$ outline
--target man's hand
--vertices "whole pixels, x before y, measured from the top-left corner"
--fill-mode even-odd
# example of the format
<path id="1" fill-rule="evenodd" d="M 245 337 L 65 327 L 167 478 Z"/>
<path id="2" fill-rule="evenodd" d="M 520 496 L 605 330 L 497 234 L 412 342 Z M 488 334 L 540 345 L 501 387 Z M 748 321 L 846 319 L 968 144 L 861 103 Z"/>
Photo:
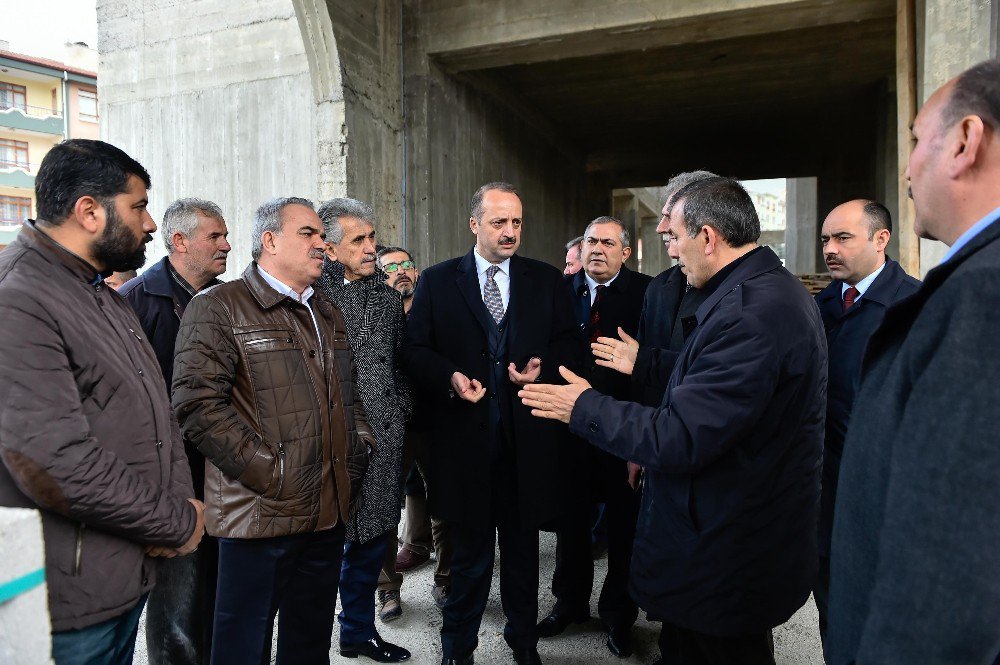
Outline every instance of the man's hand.
<path id="1" fill-rule="evenodd" d="M 627 462 L 628 476 L 627 482 L 633 491 L 638 491 L 643 472 L 643 468 L 639 465 L 633 462 Z"/>
<path id="2" fill-rule="evenodd" d="M 568 385 L 536 384 L 525 385 L 518 393 L 524 404 L 532 409 L 531 414 L 537 417 L 559 420 L 568 424 L 574 406 L 581 393 L 591 387 L 590 383 L 561 365 L 559 371 L 562 377 L 568 381 Z"/>
<path id="3" fill-rule="evenodd" d="M 510 380 L 521 387 L 535 382 L 540 375 L 541 365 L 541 359 L 535 357 L 531 357 L 522 372 L 517 372 L 515 364 L 513 362 L 509 364 L 508 369 Z"/>
<path id="4" fill-rule="evenodd" d="M 462 399 L 472 403 L 478 402 L 486 393 L 486 388 L 476 379 L 471 380 L 463 374 L 459 372 L 454 372 L 451 378 L 451 383 L 454 393 Z"/>
<path id="5" fill-rule="evenodd" d="M 618 326 L 618 333 L 621 340 L 609 337 L 598 337 L 596 341 L 590 344 L 597 365 L 610 368 L 627 375 L 631 375 L 636 359 L 639 346 L 638 342 L 627 334 L 622 328 Z"/>
<path id="6" fill-rule="evenodd" d="M 150 545 L 145 548 L 145 555 L 153 557 L 173 558 L 177 556 L 182 556 L 193 553 L 197 548 L 205 532 L 204 519 L 204 504 L 196 499 L 190 498 L 187 500 L 195 507 L 197 514 L 196 526 L 194 532 L 185 544 L 178 548 L 173 548 L 162 546 L 156 546 Z"/>

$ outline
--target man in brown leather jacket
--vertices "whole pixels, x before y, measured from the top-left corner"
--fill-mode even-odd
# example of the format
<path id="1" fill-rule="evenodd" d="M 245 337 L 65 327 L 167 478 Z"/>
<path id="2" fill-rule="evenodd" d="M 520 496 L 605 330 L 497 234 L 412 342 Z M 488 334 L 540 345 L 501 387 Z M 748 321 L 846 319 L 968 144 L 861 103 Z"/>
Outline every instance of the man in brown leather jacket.
<path id="1" fill-rule="evenodd" d="M 219 575 L 211 662 L 241 664 L 268 661 L 272 620 L 279 611 L 277 663 L 328 663 L 345 532 L 354 496 L 364 477 L 372 437 L 360 402 L 354 402 L 353 363 L 342 313 L 312 287 L 323 266 L 324 232 L 310 200 L 282 197 L 263 204 L 255 215 L 251 240 L 254 260 L 240 279 L 205 290 L 187 305 L 178 337 L 173 380 L 173 404 L 184 434 L 206 457 L 206 529 L 219 539 Z"/>

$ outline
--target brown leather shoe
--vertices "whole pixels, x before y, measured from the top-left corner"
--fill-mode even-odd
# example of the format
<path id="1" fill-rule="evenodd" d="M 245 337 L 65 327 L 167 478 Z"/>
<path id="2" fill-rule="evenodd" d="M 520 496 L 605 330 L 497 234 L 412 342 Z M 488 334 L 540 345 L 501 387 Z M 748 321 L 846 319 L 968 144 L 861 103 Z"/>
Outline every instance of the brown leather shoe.
<path id="1" fill-rule="evenodd" d="M 395 572 L 407 572 L 415 569 L 428 562 L 430 558 L 429 554 L 419 554 L 411 550 L 404 545 L 398 550 L 395 568 Z"/>

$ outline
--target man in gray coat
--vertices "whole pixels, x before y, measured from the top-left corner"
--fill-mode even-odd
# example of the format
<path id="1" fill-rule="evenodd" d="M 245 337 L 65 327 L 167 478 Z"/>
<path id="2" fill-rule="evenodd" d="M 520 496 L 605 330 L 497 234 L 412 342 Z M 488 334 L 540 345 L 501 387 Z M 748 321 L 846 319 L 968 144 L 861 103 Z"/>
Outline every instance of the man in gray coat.
<path id="1" fill-rule="evenodd" d="M 940 240 L 951 247 L 942 262 L 928 273 L 917 293 L 889 307 L 867 347 L 856 409 L 845 438 L 832 537 L 831 583 L 827 662 L 836 665 L 851 663 L 996 663 L 1000 654 L 1000 445 L 997 399 L 1000 366 L 996 340 L 1000 321 L 1000 61 L 991 60 L 967 70 L 934 93 L 919 112 L 912 127 L 915 143 L 906 173 L 916 212 L 915 229 L 920 237 Z"/>
<path id="2" fill-rule="evenodd" d="M 340 654 L 347 657 L 366 656 L 378 662 L 400 662 L 411 657 L 407 650 L 382 640 L 375 628 L 375 596 L 387 546 L 395 547 L 396 528 L 400 520 L 401 471 L 405 426 L 412 408 L 409 386 L 400 369 L 399 358 L 405 326 L 405 317 L 400 293 L 385 283 L 385 274 L 376 267 L 374 213 L 368 204 L 353 199 L 341 198 L 325 202 L 317 210 L 327 235 L 327 259 L 316 289 L 331 299 L 343 312 L 358 374 L 357 388 L 376 442 L 362 488 L 357 511 L 348 525 L 340 585 L 342 609 L 340 616 Z"/>
<path id="3" fill-rule="evenodd" d="M 204 530 L 203 505 L 194 498 L 189 467 L 157 361 L 129 304 L 102 281 L 113 272 L 135 269 L 145 261 L 145 246 L 156 226 L 146 209 L 150 177 L 142 166 L 118 148 L 99 141 L 74 139 L 55 146 L 44 158 L 36 178 L 39 220 L 27 222 L 16 240 L 0 256 L 0 370 L 0 506 L 41 509 L 45 545 L 45 573 L 52 626 L 52 656 L 56 663 L 131 664 L 139 618 L 155 578 L 153 557 L 189 554 L 197 548 Z"/>

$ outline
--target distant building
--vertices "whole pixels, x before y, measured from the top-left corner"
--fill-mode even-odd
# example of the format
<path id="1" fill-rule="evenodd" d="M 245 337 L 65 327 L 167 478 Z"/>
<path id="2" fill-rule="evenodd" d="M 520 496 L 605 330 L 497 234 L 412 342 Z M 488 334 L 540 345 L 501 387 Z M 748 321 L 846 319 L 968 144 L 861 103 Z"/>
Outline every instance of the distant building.
<path id="1" fill-rule="evenodd" d="M 72 64 L 11 52 L 7 42 L 0 41 L 0 250 L 10 243 L 17 234 L 23 221 L 36 215 L 34 191 L 35 176 L 42 159 L 55 144 L 67 138 L 99 138 L 97 73 L 84 67 L 96 67 L 96 52 L 81 43 L 67 45 L 67 58 Z"/>
<path id="2" fill-rule="evenodd" d="M 760 220 L 761 232 L 760 244 L 770 246 L 784 263 L 786 258 L 785 253 L 786 203 L 784 195 L 779 196 L 774 194 L 750 190 L 748 190 Z"/>

